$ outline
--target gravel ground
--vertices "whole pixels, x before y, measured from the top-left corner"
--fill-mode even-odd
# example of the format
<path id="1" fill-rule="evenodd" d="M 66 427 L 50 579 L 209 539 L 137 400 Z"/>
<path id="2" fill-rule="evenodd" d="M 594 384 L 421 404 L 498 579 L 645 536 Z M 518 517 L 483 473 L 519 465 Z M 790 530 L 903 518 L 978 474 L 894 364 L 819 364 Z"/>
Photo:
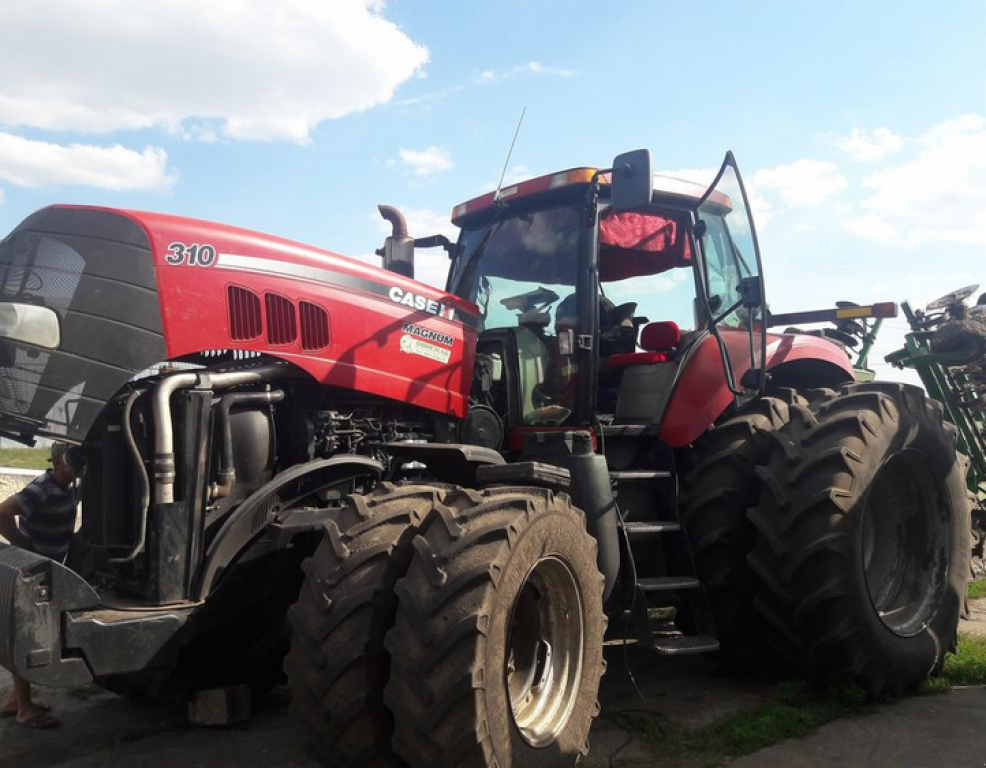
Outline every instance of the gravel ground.
<path id="1" fill-rule="evenodd" d="M 0 500 L 4 500 L 18 491 L 34 478 L 27 476 L 0 475 Z"/>

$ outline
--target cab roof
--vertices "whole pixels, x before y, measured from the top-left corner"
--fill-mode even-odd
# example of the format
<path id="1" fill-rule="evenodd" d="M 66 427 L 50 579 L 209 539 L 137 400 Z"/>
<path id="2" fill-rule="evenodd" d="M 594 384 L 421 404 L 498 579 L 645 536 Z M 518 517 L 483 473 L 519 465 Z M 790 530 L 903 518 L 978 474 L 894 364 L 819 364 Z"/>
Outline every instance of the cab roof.
<path id="1" fill-rule="evenodd" d="M 501 188 L 500 193 L 490 192 L 462 203 L 453 208 L 451 217 L 452 223 L 457 224 L 464 218 L 494 205 L 498 200 L 505 201 L 580 185 L 588 185 L 600 170 L 592 167 L 579 167 L 537 177 Z M 657 196 L 696 203 L 704 196 L 708 189 L 705 185 L 691 181 L 661 174 L 654 174 L 652 187 Z M 607 172 L 600 175 L 600 182 L 603 187 L 609 187 L 611 175 Z M 728 198 L 723 195 L 725 205 L 729 206 Z"/>

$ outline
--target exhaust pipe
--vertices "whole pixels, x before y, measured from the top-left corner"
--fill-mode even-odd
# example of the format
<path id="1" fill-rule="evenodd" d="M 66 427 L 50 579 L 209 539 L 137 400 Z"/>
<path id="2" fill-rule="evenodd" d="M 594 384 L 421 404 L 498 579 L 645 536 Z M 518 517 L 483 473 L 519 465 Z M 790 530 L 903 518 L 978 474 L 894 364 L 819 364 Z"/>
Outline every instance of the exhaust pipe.
<path id="1" fill-rule="evenodd" d="M 413 279 L 414 275 L 414 255 L 415 242 L 413 238 L 408 235 L 406 220 L 400 210 L 393 206 L 379 205 L 378 209 L 382 217 L 391 224 L 392 234 L 386 238 L 384 247 L 375 252 L 383 258 L 383 268 Z"/>

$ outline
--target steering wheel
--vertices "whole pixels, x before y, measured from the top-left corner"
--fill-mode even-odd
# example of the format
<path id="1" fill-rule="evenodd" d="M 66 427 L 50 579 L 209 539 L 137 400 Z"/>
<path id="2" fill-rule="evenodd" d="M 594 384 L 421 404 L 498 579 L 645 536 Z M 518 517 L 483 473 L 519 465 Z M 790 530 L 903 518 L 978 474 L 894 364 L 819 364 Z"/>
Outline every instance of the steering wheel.
<path id="1" fill-rule="evenodd" d="M 559 295 L 550 289 L 545 288 L 542 286 L 534 290 L 502 299 L 500 303 L 508 310 L 518 310 L 522 312 L 528 311 L 539 305 L 547 305 L 552 303 L 558 299 Z"/>

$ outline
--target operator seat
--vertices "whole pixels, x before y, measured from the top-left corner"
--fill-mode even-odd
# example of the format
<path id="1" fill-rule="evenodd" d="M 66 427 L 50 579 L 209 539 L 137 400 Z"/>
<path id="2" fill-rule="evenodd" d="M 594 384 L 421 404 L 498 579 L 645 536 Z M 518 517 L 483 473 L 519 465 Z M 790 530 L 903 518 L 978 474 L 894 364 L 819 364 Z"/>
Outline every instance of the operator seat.
<path id="1" fill-rule="evenodd" d="M 679 326 L 672 321 L 648 323 L 641 332 L 640 345 L 644 351 L 613 355 L 606 362 L 607 369 L 620 376 L 618 390 L 613 410 L 617 422 L 644 423 L 654 423 L 659 422 L 667 405 L 679 362 L 673 354 L 683 340 Z"/>
<path id="2" fill-rule="evenodd" d="M 608 358 L 606 364 L 610 369 L 623 369 L 630 366 L 652 364 L 665 362 L 669 359 L 669 355 L 681 344 L 682 336 L 679 326 L 673 321 L 651 322 L 642 329 L 640 337 L 640 347 L 645 351 L 621 353 L 613 355 Z"/>

